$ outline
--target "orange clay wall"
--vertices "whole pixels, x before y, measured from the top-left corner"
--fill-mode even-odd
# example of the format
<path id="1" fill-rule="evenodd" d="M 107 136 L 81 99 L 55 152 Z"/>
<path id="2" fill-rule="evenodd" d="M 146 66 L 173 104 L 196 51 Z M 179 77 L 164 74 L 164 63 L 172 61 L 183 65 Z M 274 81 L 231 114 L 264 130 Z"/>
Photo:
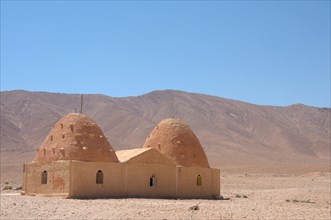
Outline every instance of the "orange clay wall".
<path id="1" fill-rule="evenodd" d="M 124 173 L 123 164 L 119 163 L 99 162 L 89 162 L 73 161 L 71 165 L 70 174 L 71 172 L 71 185 L 69 197 L 74 198 L 103 198 L 120 197 L 124 197 L 125 195 Z M 103 184 L 96 184 L 96 174 L 100 169 L 103 173 Z"/>
<path id="2" fill-rule="evenodd" d="M 129 197 L 138 197 L 161 198 L 172 198 L 176 197 L 176 190 L 175 192 L 176 184 L 176 170 L 175 166 L 164 165 L 160 164 L 150 164 L 136 163 L 132 164 L 128 163 L 130 164 L 126 164 L 125 171 L 127 182 L 127 187 L 126 192 Z M 156 186 L 150 186 L 150 178 L 154 175 L 156 179 Z"/>
<path id="3" fill-rule="evenodd" d="M 217 169 L 208 168 L 192 167 L 177 167 L 177 196 L 181 198 L 208 198 L 218 196 L 220 195 L 220 171 Z M 199 174 L 201 177 L 201 187 L 197 183 L 197 177 Z"/>
<path id="4" fill-rule="evenodd" d="M 33 163 L 25 164 L 24 179 L 24 192 L 28 195 L 34 194 L 57 195 L 72 198 L 105 198 L 128 197 L 167 198 L 210 198 L 220 195 L 220 169 L 193 167 L 178 167 L 161 164 L 135 163 L 120 163 L 98 162 L 66 161 L 57 161 L 48 164 L 38 163 Z M 96 184 L 96 174 L 100 169 L 103 173 L 103 184 Z M 48 172 L 47 184 L 41 184 L 41 175 L 44 170 Z M 150 187 L 150 178 L 154 175 L 156 178 L 156 186 Z M 201 175 L 201 186 L 197 185 L 197 176 Z"/>
<path id="5" fill-rule="evenodd" d="M 24 193 L 28 195 L 39 194 L 66 196 L 68 195 L 70 186 L 69 187 L 70 171 L 69 173 L 70 161 L 56 161 L 58 162 L 46 163 L 29 163 L 24 165 L 24 185 L 23 183 L 24 189 Z M 47 171 L 47 184 L 41 184 L 42 174 L 45 171 Z"/>

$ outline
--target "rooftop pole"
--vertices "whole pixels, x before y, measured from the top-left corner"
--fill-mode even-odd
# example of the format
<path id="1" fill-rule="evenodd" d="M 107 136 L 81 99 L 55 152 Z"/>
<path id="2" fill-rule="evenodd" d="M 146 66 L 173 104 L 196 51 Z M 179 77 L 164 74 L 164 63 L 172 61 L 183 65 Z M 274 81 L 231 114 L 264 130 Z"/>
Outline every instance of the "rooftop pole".
<path id="1" fill-rule="evenodd" d="M 83 93 L 81 96 L 81 101 L 80 114 L 82 114 L 83 110 Z"/>

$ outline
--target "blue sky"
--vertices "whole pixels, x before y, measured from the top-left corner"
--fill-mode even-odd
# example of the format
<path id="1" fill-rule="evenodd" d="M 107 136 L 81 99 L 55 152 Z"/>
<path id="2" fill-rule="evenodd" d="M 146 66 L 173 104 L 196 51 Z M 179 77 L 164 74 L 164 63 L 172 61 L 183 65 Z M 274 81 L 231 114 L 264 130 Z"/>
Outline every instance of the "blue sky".
<path id="1" fill-rule="evenodd" d="M 119 97 L 140 95 L 155 90 L 172 89 L 214 95 L 264 105 L 288 105 L 297 103 L 330 108 L 330 1 L 147 1 L 22 1 L 1 1 L 1 91 L 19 89 L 67 93 L 96 93 Z"/>

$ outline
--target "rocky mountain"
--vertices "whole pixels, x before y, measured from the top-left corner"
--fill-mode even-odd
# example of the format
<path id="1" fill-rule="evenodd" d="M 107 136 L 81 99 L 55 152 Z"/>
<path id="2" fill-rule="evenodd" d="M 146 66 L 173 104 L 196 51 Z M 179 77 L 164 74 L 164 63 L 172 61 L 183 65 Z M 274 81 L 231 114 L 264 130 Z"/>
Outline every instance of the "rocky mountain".
<path id="1" fill-rule="evenodd" d="M 84 94 L 83 113 L 88 115 L 99 124 L 115 150 L 138 147 L 143 145 L 146 138 L 156 124 L 166 117 L 180 117 L 189 124 L 200 140 L 212 166 L 223 167 L 257 166 L 306 165 L 330 165 L 330 148 L 331 138 L 330 117 L 331 109 L 314 107 L 298 104 L 285 107 L 267 106 L 261 106 L 213 96 L 170 90 L 156 91 L 140 96 L 117 98 L 97 94 L 93 95 Z M 64 115 L 80 109 L 80 94 L 64 94 L 40 92 L 16 91 L 1 92 L 1 154 L 12 153 L 33 152 L 42 142 L 54 124 Z"/>

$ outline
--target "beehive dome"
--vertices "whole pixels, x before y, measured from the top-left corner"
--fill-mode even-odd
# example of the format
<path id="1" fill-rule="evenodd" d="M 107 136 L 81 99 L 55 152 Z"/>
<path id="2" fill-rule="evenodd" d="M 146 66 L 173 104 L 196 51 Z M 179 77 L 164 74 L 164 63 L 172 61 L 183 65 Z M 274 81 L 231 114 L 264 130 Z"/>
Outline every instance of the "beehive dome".
<path id="1" fill-rule="evenodd" d="M 33 162 L 49 162 L 59 160 L 75 160 L 95 162 L 118 162 L 116 155 L 107 139 L 104 135 L 100 127 L 91 119 L 85 115 L 76 113 L 66 115 L 56 123 L 38 150 Z"/>
<path id="2" fill-rule="evenodd" d="M 210 167 L 205 153 L 198 139 L 190 127 L 181 120 L 177 118 L 170 118 L 161 121 L 152 131 L 146 140 L 143 147 L 147 148 L 151 147 L 159 150 L 167 156 L 172 161 L 177 165 L 186 166 Z"/>

